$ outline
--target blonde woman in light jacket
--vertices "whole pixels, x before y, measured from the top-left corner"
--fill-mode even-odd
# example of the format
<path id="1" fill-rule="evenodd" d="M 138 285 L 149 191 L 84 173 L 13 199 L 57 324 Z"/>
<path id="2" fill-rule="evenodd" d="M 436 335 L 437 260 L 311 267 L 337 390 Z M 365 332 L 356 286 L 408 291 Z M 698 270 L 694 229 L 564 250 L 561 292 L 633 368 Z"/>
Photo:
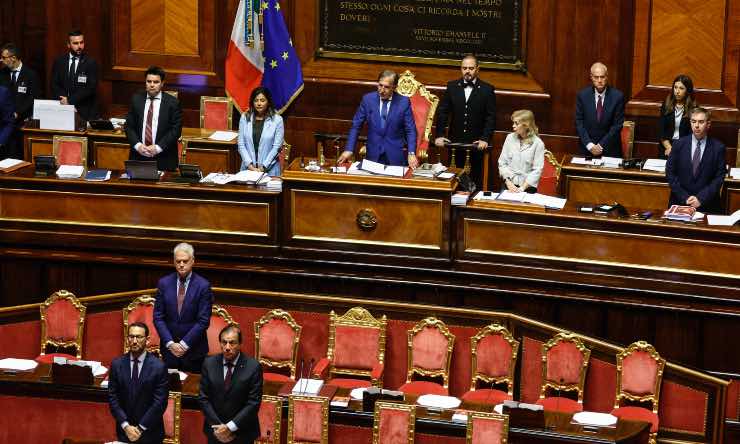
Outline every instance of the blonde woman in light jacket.
<path id="1" fill-rule="evenodd" d="M 280 176 L 281 170 L 278 155 L 284 140 L 284 129 L 282 117 L 276 113 L 270 92 L 266 87 L 257 87 L 252 92 L 250 99 L 250 109 L 242 115 L 239 126 L 238 149 L 242 161 L 240 170 L 254 170 L 266 172 L 269 176 Z"/>
<path id="2" fill-rule="evenodd" d="M 498 162 L 500 176 L 504 182 L 504 188 L 512 192 L 535 192 L 543 170 L 545 145 L 538 135 L 538 131 L 534 118 L 534 114 L 528 110 L 518 110 L 511 114 L 513 132 L 508 135 L 504 143 Z"/>

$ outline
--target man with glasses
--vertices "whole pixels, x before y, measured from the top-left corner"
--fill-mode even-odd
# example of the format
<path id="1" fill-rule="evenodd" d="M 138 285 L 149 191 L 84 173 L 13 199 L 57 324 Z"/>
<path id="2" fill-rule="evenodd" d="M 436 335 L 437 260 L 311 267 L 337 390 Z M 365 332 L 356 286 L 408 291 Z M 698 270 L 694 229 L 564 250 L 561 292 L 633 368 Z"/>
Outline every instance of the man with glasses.
<path id="1" fill-rule="evenodd" d="M 0 84 L 8 89 L 15 106 L 14 119 L 14 130 L 3 154 L 0 158 L 9 157 L 23 160 L 23 145 L 22 134 L 20 130 L 25 120 L 32 118 L 33 104 L 34 100 L 41 97 L 39 80 L 36 72 L 22 62 L 19 48 L 13 43 L 7 43 L 0 49 L 0 53 L 4 67 L 0 72 Z"/>
<path id="2" fill-rule="evenodd" d="M 147 324 L 136 322 L 129 326 L 127 340 L 129 351 L 112 362 L 108 380 L 109 407 L 116 424 L 117 441 L 147 444 L 162 443 L 164 436 L 163 415 L 166 409 L 168 398 L 168 373 L 164 364 L 156 357 L 145 351 L 149 341 L 149 330 Z"/>
<path id="3" fill-rule="evenodd" d="M 398 81 L 398 74 L 393 71 L 386 70 L 381 72 L 378 78 L 377 92 L 372 92 L 363 96 L 361 103 L 354 116 L 345 151 L 341 155 L 338 160 L 340 164 L 349 160 L 354 150 L 359 132 L 366 121 L 368 129 L 366 159 L 388 165 L 408 166 L 415 169 L 419 164 L 415 154 L 417 141 L 416 128 L 409 99 L 395 92 Z M 405 145 L 408 149 L 408 155 L 404 156 L 403 149 Z"/>

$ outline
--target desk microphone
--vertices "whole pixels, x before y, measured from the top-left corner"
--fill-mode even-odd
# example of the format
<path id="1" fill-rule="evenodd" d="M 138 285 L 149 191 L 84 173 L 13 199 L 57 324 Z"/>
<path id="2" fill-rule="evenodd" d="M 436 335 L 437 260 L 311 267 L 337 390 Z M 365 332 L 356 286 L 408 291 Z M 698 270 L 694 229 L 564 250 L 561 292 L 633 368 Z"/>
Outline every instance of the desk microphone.
<path id="1" fill-rule="evenodd" d="M 304 359 L 301 359 L 298 375 L 298 379 L 296 383 L 298 385 L 303 377 L 304 365 Z M 298 388 L 299 388 L 300 391 L 300 385 Z"/>
<path id="2" fill-rule="evenodd" d="M 305 393 L 307 391 L 309 384 L 309 379 L 312 375 L 313 370 L 315 361 L 314 362 L 314 358 L 311 358 L 309 365 L 308 371 L 306 376 L 305 385 L 305 389 L 301 392 Z"/>

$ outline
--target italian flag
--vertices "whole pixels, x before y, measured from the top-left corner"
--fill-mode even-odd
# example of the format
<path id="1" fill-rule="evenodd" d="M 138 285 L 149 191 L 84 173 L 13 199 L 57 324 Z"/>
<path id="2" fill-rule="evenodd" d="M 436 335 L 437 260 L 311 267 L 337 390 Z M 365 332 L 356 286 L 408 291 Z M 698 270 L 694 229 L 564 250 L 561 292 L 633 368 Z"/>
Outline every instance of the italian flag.
<path id="1" fill-rule="evenodd" d="M 225 84 L 226 94 L 234 100 L 234 104 L 243 114 L 249 106 L 249 95 L 254 88 L 260 85 L 264 70 L 264 59 L 258 19 L 260 0 L 240 0 L 233 27 L 227 51 L 225 66 Z M 251 15 L 251 27 L 248 19 Z"/>

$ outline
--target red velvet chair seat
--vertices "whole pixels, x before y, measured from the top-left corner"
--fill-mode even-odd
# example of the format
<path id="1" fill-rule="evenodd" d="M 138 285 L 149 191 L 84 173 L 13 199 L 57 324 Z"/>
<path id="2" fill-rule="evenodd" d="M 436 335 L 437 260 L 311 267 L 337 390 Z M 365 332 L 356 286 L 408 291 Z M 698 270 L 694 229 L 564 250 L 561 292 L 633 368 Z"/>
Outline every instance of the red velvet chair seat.
<path id="1" fill-rule="evenodd" d="M 292 381 L 292 380 L 289 376 L 278 373 L 268 372 L 263 372 L 263 377 L 264 381 L 275 382 L 285 382 Z"/>
<path id="2" fill-rule="evenodd" d="M 371 387 L 371 382 L 367 380 L 347 378 L 333 378 L 328 381 L 326 385 L 332 385 L 337 387 L 350 389 L 364 387 Z"/>
<path id="3" fill-rule="evenodd" d="M 464 394 L 461 399 L 465 401 L 482 404 L 491 405 L 495 405 L 503 403 L 506 400 L 511 400 L 514 398 L 506 392 L 495 389 L 480 389 L 473 391 L 469 391 Z"/>
<path id="4" fill-rule="evenodd" d="M 556 411 L 566 413 L 575 413 L 583 411 L 583 405 L 574 400 L 563 397 L 549 397 L 542 399 L 540 399 L 535 403 L 543 406 L 546 411 Z"/>
<path id="5" fill-rule="evenodd" d="M 659 421 L 658 415 L 645 408 L 636 406 L 625 406 L 614 409 L 611 414 L 621 419 L 634 420 L 649 422 L 651 425 L 650 433 L 658 433 Z"/>
<path id="6" fill-rule="evenodd" d="M 40 355 L 35 358 L 36 362 L 44 364 L 52 364 L 55 357 L 61 357 L 70 360 L 77 361 L 78 359 L 77 357 L 69 354 L 63 353 L 52 353 L 48 354 Z"/>
<path id="7" fill-rule="evenodd" d="M 440 395 L 445 396 L 449 396 L 448 390 L 438 383 L 427 381 L 412 381 L 404 384 L 397 389 L 400 391 L 406 393 L 421 395 L 428 394 Z"/>

